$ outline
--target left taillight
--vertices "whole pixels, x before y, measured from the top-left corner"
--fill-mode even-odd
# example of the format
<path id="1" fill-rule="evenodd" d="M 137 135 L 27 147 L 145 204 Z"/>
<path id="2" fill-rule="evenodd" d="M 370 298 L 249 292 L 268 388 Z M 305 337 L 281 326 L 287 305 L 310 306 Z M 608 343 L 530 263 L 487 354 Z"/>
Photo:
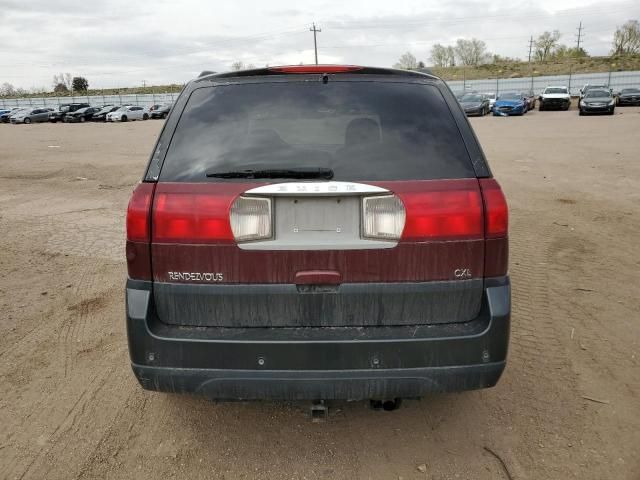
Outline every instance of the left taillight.
<path id="1" fill-rule="evenodd" d="M 126 223 L 126 254 L 129 277 L 133 279 L 147 280 L 151 280 L 150 243 L 150 234 L 151 230 L 150 219 L 150 211 L 155 187 L 155 183 L 140 183 L 136 188 L 131 196 L 127 210 Z"/>

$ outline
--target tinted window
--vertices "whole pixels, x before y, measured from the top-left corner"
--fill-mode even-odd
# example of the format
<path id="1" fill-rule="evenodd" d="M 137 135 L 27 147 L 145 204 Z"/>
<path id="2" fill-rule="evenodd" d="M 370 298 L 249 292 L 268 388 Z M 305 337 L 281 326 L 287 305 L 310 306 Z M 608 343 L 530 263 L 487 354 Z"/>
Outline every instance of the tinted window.
<path id="1" fill-rule="evenodd" d="M 449 109 L 438 89 L 433 86 L 414 84 L 371 82 L 333 82 L 326 84 L 319 82 L 295 82 L 220 86 L 201 88 L 192 93 L 174 133 L 160 176 L 163 181 L 230 181 L 217 178 L 207 178 L 205 173 L 251 169 L 318 167 L 332 168 L 335 180 L 401 180 L 474 177 L 474 173 L 465 146 Z"/>
<path id="2" fill-rule="evenodd" d="M 608 97 L 612 94 L 607 90 L 591 90 L 586 93 L 585 98 L 597 98 Z"/>

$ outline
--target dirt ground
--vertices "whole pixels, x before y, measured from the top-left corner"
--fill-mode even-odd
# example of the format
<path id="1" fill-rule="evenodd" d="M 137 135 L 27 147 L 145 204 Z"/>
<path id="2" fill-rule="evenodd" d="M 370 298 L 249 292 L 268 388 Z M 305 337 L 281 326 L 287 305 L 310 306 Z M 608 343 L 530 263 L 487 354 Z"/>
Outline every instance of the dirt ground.
<path id="1" fill-rule="evenodd" d="M 483 391 L 431 396 L 418 401 L 408 401 L 396 412 L 373 412 L 363 403 L 333 403 L 329 421 L 311 423 L 306 404 L 259 403 L 217 404 L 198 398 L 142 391 L 129 368 L 124 319 L 124 217 L 129 194 L 141 175 L 162 122 L 156 121 L 116 124 L 0 125 L 0 471 L 0 479 L 66 479 L 266 478 L 421 479 L 640 479 L 640 108 L 618 108 L 614 117 L 578 117 L 576 112 L 532 112 L 521 118 L 479 118 L 471 120 L 511 207 L 511 272 L 513 283 L 513 323 L 508 368 L 497 387 Z"/>

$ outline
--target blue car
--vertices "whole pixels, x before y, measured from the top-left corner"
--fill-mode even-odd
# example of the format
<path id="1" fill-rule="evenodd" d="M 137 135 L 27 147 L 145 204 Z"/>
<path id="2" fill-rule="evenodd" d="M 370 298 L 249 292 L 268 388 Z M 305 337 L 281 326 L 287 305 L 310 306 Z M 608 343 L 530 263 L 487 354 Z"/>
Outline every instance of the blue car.
<path id="1" fill-rule="evenodd" d="M 493 115 L 496 116 L 523 115 L 528 111 L 528 100 L 521 92 L 506 92 L 499 95 L 493 107 Z"/>

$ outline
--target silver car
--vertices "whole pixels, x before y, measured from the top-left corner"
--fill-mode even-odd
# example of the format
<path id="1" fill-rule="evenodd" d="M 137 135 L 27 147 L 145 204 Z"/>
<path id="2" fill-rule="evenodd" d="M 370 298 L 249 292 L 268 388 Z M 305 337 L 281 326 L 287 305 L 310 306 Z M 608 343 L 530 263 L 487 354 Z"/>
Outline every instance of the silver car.
<path id="1" fill-rule="evenodd" d="M 50 108 L 28 108 L 19 111 L 14 114 L 10 116 L 10 123 L 15 124 L 22 123 L 27 124 L 41 122 L 48 122 L 50 112 L 54 110 Z"/>

